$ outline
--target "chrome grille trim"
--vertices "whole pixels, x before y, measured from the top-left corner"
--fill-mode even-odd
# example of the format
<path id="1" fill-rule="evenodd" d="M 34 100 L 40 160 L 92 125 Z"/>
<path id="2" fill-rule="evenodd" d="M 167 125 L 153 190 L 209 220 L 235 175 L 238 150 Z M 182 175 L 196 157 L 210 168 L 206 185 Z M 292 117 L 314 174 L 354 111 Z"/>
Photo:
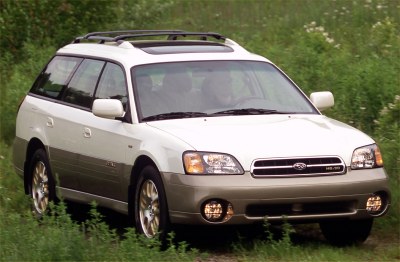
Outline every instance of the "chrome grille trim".
<path id="1" fill-rule="evenodd" d="M 303 157 L 281 158 L 255 159 L 251 166 L 251 174 L 255 177 L 295 177 L 310 176 L 333 175 L 341 175 L 346 173 L 346 166 L 343 160 L 337 156 L 317 156 L 313 157 Z"/>

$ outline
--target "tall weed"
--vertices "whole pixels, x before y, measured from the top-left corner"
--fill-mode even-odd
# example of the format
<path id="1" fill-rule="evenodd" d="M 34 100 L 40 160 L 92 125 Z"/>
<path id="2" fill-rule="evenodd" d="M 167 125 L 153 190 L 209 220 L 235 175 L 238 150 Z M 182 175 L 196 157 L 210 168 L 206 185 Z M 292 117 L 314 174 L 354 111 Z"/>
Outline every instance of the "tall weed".
<path id="1" fill-rule="evenodd" d="M 246 261 L 250 251 L 253 254 L 250 256 L 258 261 L 275 260 L 279 260 L 283 259 L 287 260 L 291 260 L 295 258 L 295 254 L 298 252 L 297 247 L 294 246 L 291 239 L 291 234 L 295 232 L 292 225 L 285 221 L 281 227 L 282 232 L 278 232 L 278 234 L 275 233 L 267 219 L 265 219 L 264 224 L 264 232 L 267 239 L 254 239 L 249 242 L 241 241 L 232 245 L 234 252 L 238 254 L 239 257 L 243 257 L 243 260 Z"/>
<path id="2" fill-rule="evenodd" d="M 101 217 L 94 204 L 91 211 L 91 218 L 81 225 L 73 221 L 66 211 L 66 206 L 61 202 L 57 205 L 51 205 L 52 212 L 44 217 L 39 221 L 29 214 L 23 215 L 16 213 L 9 213 L 0 208 L 0 261 L 117 261 L 193 261 L 200 255 L 198 251 L 190 249 L 184 244 L 170 246 L 165 253 L 159 249 L 160 244 L 154 239 L 150 239 L 137 235 L 133 229 L 129 228 L 123 236 L 119 236 L 102 221 Z"/>

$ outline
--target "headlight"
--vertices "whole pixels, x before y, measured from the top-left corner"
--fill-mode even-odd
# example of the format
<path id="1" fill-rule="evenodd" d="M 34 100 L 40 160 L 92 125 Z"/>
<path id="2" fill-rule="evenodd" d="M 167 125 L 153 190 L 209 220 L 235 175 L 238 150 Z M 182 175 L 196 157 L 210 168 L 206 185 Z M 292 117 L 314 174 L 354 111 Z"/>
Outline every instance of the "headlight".
<path id="1" fill-rule="evenodd" d="M 236 159 L 232 156 L 225 154 L 220 153 L 200 152 L 185 152 L 183 155 L 184 166 L 186 174 L 198 175 L 203 174 L 239 174 L 243 174 L 244 172 L 241 166 Z"/>
<path id="2" fill-rule="evenodd" d="M 372 144 L 372 145 L 367 146 L 359 148 L 358 148 L 353 152 L 351 164 L 351 169 L 362 169 L 371 168 L 382 167 L 383 165 L 383 160 L 379 149 L 377 145 L 376 144 Z"/>

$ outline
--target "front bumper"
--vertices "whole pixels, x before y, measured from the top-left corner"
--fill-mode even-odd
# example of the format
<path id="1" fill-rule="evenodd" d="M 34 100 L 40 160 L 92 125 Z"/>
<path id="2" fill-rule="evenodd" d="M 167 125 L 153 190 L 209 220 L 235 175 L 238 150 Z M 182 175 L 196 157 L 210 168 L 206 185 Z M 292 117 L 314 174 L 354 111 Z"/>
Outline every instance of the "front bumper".
<path id="1" fill-rule="evenodd" d="M 375 216 L 382 216 L 388 210 L 390 203 L 390 195 L 387 176 L 383 168 L 364 170 L 349 170 L 345 175 L 309 177 L 273 178 L 254 178 L 248 171 L 244 175 L 220 176 L 198 176 L 169 173 L 162 173 L 166 192 L 171 223 L 188 224 L 213 224 L 204 219 L 201 214 L 201 207 L 204 202 L 211 199 L 219 199 L 227 201 L 233 205 L 234 215 L 224 224 L 247 224 L 263 220 L 267 217 L 269 221 L 294 220 L 316 220 L 334 218 L 341 218 L 360 219 L 373 217 L 366 210 L 366 203 L 368 198 L 377 193 L 384 196 L 386 208 Z"/>

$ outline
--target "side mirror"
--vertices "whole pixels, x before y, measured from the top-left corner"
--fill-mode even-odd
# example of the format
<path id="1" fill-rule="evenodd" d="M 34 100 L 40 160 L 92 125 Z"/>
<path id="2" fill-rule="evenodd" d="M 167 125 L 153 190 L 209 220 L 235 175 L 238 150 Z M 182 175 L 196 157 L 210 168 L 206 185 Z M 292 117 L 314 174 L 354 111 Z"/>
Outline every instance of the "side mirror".
<path id="1" fill-rule="evenodd" d="M 311 102 L 315 105 L 314 106 L 318 108 L 318 110 L 322 111 L 331 107 L 334 105 L 334 98 L 332 93 L 328 91 L 324 91 L 322 92 L 317 92 L 311 93 L 310 98 Z"/>
<path id="2" fill-rule="evenodd" d="M 92 109 L 92 113 L 98 117 L 114 119 L 118 117 L 123 117 L 125 113 L 123 106 L 120 100 L 114 99 L 95 99 L 93 103 Z"/>

